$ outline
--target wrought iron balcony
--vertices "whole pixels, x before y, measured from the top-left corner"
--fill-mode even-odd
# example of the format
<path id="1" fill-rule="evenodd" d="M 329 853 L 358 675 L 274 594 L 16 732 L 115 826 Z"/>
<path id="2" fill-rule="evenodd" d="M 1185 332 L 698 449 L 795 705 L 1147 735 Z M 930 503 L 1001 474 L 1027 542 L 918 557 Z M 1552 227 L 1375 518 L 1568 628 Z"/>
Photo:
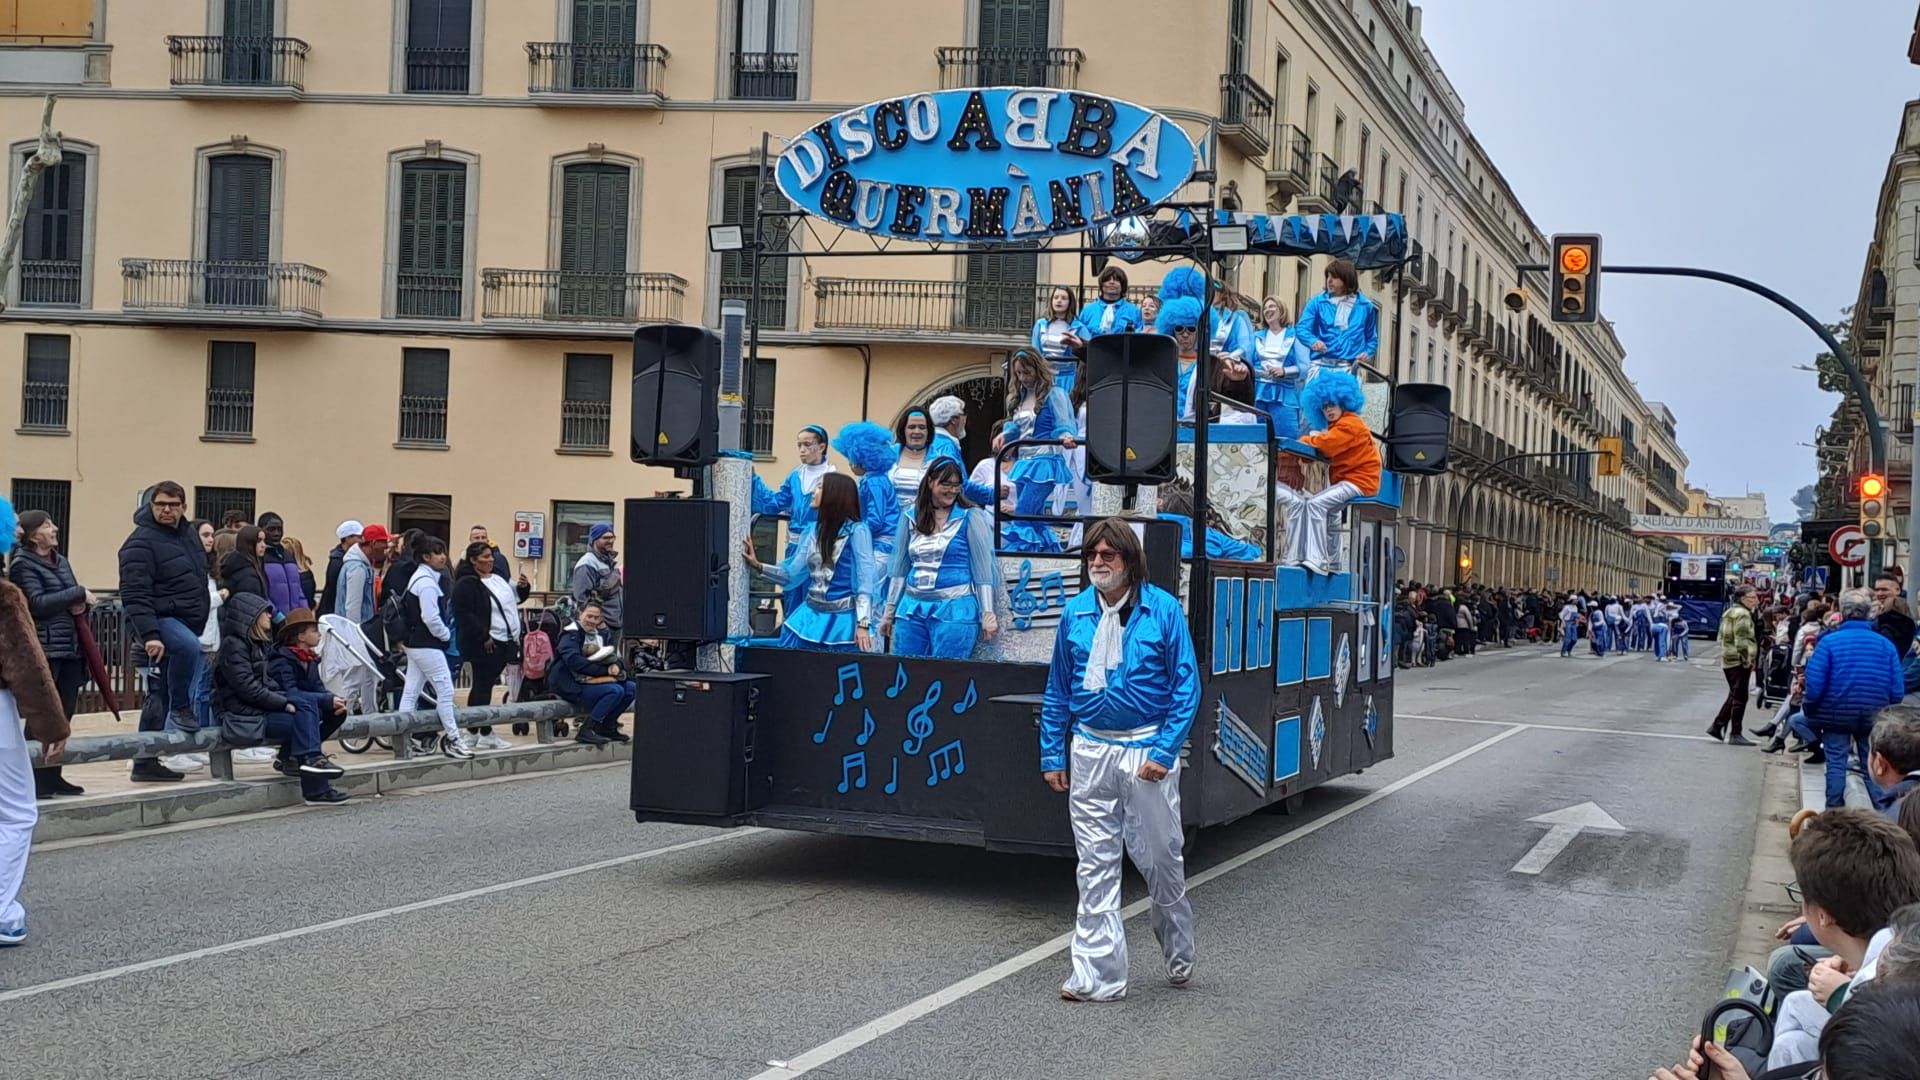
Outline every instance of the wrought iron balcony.
<path id="1" fill-rule="evenodd" d="M 395 314 L 400 317 L 448 319 L 462 318 L 464 303 L 464 275 L 458 272 L 402 270 L 396 273 Z"/>
<path id="2" fill-rule="evenodd" d="M 69 384 L 65 381 L 55 382 L 27 381 L 23 383 L 21 425 L 23 430 L 41 432 L 61 432 L 67 430 L 68 418 Z"/>
<path id="3" fill-rule="evenodd" d="M 731 54 L 732 98 L 738 100 L 797 100 L 798 94 L 799 54 L 774 52 L 736 52 Z"/>
<path id="4" fill-rule="evenodd" d="M 562 400 L 562 417 L 561 448 L 576 450 L 603 450 L 609 448 L 612 406 L 607 401 Z"/>
<path id="5" fill-rule="evenodd" d="M 169 35 L 165 40 L 171 60 L 171 84 L 177 88 L 225 91 L 271 90 L 295 94 L 303 91 L 304 65 L 309 49 L 307 42 L 291 37 L 237 36 L 191 36 Z"/>
<path id="6" fill-rule="evenodd" d="M 1421 303 L 1432 296 L 1434 291 L 1431 277 L 1433 262 L 1432 257 L 1426 254 L 1423 245 L 1415 239 L 1410 241 L 1410 257 L 1406 265 L 1403 280 L 1408 293 L 1417 303 Z"/>
<path id="7" fill-rule="evenodd" d="M 320 297 L 327 271 L 305 264 L 281 262 L 235 262 L 200 260 L 126 258 L 121 261 L 124 286 L 123 310 L 172 315 L 221 314 L 268 315 L 303 322 L 321 318 Z"/>
<path id="8" fill-rule="evenodd" d="M 1221 75 L 1221 106 L 1219 131 L 1222 138 L 1230 141 L 1249 157 L 1259 157 L 1267 154 L 1269 133 L 1272 129 L 1273 97 L 1247 73 L 1229 73 Z"/>
<path id="9" fill-rule="evenodd" d="M 1326 154 L 1315 154 L 1309 188 L 1300 195 L 1298 202 L 1298 212 L 1305 214 L 1335 213 L 1334 191 L 1339 173 L 1336 163 Z"/>
<path id="10" fill-rule="evenodd" d="M 1463 317 L 1460 329 L 1460 339 L 1463 344 L 1470 345 L 1483 341 L 1482 334 L 1481 309 L 1478 301 L 1467 300 L 1462 302 Z"/>
<path id="11" fill-rule="evenodd" d="M 466 48 L 415 47 L 409 45 L 405 50 L 406 78 L 406 92 L 411 93 L 440 93 L 465 94 L 470 91 L 471 71 L 471 50 Z"/>
<path id="12" fill-rule="evenodd" d="M 1287 201 L 1307 192 L 1312 182 L 1313 151 L 1311 139 L 1300 129 L 1291 125 L 1276 125 L 1273 147 L 1266 174 L 1269 201 L 1284 207 Z"/>
<path id="13" fill-rule="evenodd" d="M 912 337 L 960 333 L 1027 336 L 1054 285 L 1050 284 L 999 283 L 885 279 L 818 278 L 814 282 L 816 305 L 814 326 L 819 329 L 868 331 L 883 337 Z M 1128 297 L 1137 303 L 1157 290 L 1152 286 L 1130 288 Z"/>
<path id="14" fill-rule="evenodd" d="M 1441 272 L 1439 291 L 1431 303 L 1431 307 L 1437 310 L 1445 319 L 1449 329 L 1457 325 L 1461 317 L 1458 307 L 1459 295 L 1453 272 L 1449 269 Z"/>
<path id="15" fill-rule="evenodd" d="M 442 395 L 403 395 L 399 399 L 399 444 L 410 446 L 445 447 L 447 440 L 448 399 Z"/>
<path id="16" fill-rule="evenodd" d="M 1077 48 L 958 47 L 947 46 L 936 49 L 942 89 L 984 86 L 1044 86 L 1065 89 L 1074 89 L 1085 54 Z"/>
<path id="17" fill-rule="evenodd" d="M 81 260 L 23 259 L 20 264 L 19 293 L 17 303 L 22 306 L 79 306 L 81 302 Z"/>
<path id="18" fill-rule="evenodd" d="M 610 102 L 626 105 L 652 103 L 662 100 L 661 85 L 669 53 L 662 45 L 643 43 L 528 42 L 526 48 L 530 63 L 529 94 L 559 103 Z"/>
<path id="19" fill-rule="evenodd" d="M 487 268 L 481 271 L 484 319 L 546 323 L 599 323 L 623 325 L 681 321 L 687 280 L 670 273 L 605 272 Z"/>
<path id="20" fill-rule="evenodd" d="M 254 392 L 252 388 L 230 387 L 209 387 L 206 392 L 205 415 L 205 435 L 216 438 L 251 438 L 253 434 Z"/>

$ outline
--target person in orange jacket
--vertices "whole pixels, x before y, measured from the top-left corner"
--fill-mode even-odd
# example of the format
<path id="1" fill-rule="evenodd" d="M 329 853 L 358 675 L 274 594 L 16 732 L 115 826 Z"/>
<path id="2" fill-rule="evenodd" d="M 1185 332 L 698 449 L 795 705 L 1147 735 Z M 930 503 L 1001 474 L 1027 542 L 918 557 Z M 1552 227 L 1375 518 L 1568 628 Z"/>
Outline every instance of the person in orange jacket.
<path id="1" fill-rule="evenodd" d="M 1288 565 L 1303 565 L 1313 572 L 1332 574 L 1335 568 L 1328 532 L 1330 520 L 1340 507 L 1355 498 L 1374 495 L 1380 490 L 1381 462 L 1372 434 L 1359 414 L 1365 398 L 1358 380 L 1350 373 L 1324 369 L 1308 381 L 1301 394 L 1302 412 L 1318 430 L 1302 436 L 1299 441 L 1318 449 L 1330 462 L 1328 487 L 1310 494 L 1299 492 L 1283 481 L 1275 480 L 1276 495 L 1286 513 L 1286 534 L 1282 562 Z"/>

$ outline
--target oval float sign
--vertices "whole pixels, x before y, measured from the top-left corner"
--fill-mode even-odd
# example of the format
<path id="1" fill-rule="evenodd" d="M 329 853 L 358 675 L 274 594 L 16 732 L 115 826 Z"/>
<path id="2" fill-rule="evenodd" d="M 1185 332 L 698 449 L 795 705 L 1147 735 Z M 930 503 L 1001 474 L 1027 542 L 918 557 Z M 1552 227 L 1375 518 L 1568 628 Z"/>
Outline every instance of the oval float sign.
<path id="1" fill-rule="evenodd" d="M 1191 137 L 1167 117 L 1131 103 L 1084 92 L 1047 88 L 998 87 L 939 91 L 880 101 L 843 112 L 796 136 L 775 165 L 780 190 L 801 209 L 850 229 L 906 239 L 960 243 L 1009 243 L 1072 233 L 1139 213 L 1171 197 L 1191 176 L 1197 159 Z"/>

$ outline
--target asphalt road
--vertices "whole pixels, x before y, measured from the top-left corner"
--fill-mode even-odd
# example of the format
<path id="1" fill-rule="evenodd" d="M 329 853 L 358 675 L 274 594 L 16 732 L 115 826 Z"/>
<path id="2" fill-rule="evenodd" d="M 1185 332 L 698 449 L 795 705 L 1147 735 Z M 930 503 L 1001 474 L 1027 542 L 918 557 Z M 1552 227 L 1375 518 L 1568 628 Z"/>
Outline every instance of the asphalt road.
<path id="1" fill-rule="evenodd" d="M 636 825 L 624 808 L 626 771 L 616 767 L 518 778 L 35 851 L 26 892 L 34 940 L 0 955 L 0 1074 L 51 1078 L 680 1077 L 1642 1076 L 1676 1056 L 1724 974 L 1736 929 L 1755 825 L 1760 759 L 1700 735 L 1725 686 L 1711 661 L 1657 666 L 1643 656 L 1562 659 L 1548 649 L 1513 649 L 1402 674 L 1394 761 L 1314 794 L 1302 816 L 1263 815 L 1205 834 L 1189 868 L 1198 927 L 1199 971 L 1187 989 L 1164 985 L 1144 918 L 1132 918 L 1133 989 L 1124 1003 L 1079 1006 L 1057 1000 L 1075 899 L 1070 862 L 923 845 L 763 831 Z M 1548 830 L 1527 819 L 1590 801 L 1619 821 L 1623 833 L 1581 833 L 1538 875 L 1512 871 Z"/>

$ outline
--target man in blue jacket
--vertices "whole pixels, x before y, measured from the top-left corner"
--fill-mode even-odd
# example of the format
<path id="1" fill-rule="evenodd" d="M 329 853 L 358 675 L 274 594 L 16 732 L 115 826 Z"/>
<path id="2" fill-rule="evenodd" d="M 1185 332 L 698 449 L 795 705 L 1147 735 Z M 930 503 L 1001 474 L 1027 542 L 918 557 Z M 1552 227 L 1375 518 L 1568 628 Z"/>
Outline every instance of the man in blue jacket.
<path id="1" fill-rule="evenodd" d="M 1082 547 L 1092 587 L 1068 602 L 1062 613 L 1043 702 L 1039 740 L 1042 777 L 1055 791 L 1069 794 L 1069 814 L 1078 856 L 1079 904 L 1071 950 L 1073 970 L 1060 995 L 1070 1001 L 1113 1001 L 1125 996 L 1128 962 L 1120 899 L 1123 849 L 1145 878 L 1151 900 L 1151 927 L 1162 948 L 1169 982 L 1183 986 L 1191 977 L 1194 960 L 1193 914 L 1185 891 L 1179 787 L 1182 749 L 1199 705 L 1200 680 L 1184 612 L 1176 598 L 1148 582 L 1141 544 L 1126 521 L 1109 517 L 1087 527 Z"/>
<path id="2" fill-rule="evenodd" d="M 1845 806 L 1845 786 L 1850 753 L 1857 753 L 1864 770 L 1869 758 L 1868 737 L 1876 714 L 1885 706 L 1902 701 L 1904 682 L 1899 655 L 1892 644 L 1873 629 L 1872 595 L 1865 589 L 1851 589 L 1840 595 L 1841 624 L 1822 635 L 1806 666 L 1804 712 L 1808 725 L 1819 735 L 1826 760 L 1826 806 L 1832 808 Z M 1865 780 L 1869 797 L 1877 804 L 1883 797 L 1870 773 Z"/>

